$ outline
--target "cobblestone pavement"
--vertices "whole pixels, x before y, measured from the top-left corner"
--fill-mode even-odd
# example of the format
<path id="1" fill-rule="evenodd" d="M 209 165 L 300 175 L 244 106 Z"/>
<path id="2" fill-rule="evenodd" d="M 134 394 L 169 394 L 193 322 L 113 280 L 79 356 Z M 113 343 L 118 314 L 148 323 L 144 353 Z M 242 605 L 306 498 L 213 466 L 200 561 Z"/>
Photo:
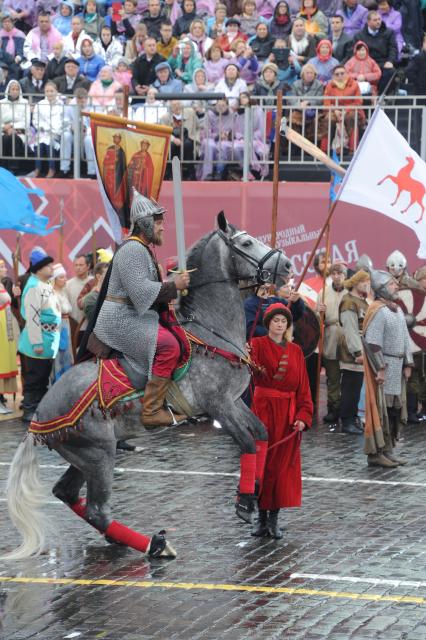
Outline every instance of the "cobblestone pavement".
<path id="1" fill-rule="evenodd" d="M 235 519 L 233 505 L 239 456 L 231 440 L 222 431 L 206 424 L 196 427 L 186 426 L 165 434 L 147 434 L 137 442 L 146 449 L 138 454 L 118 454 L 112 510 L 116 518 L 141 532 L 151 534 L 165 527 L 179 557 L 175 560 L 150 560 L 133 550 L 107 545 L 97 533 L 47 493 L 45 511 L 53 523 L 48 554 L 32 560 L 0 565 L 0 637 L 5 640 L 79 638 L 118 640 L 205 640 L 276 639 L 337 640 L 382 638 L 412 640 L 426 640 L 426 525 L 425 521 L 426 483 L 426 427 L 407 427 L 397 452 L 410 460 L 407 466 L 387 471 L 368 468 L 362 450 L 362 438 L 332 432 L 322 425 L 303 437 L 304 507 L 288 510 L 281 518 L 287 529 L 283 541 L 251 538 L 249 527 Z M 1 424 L 0 457 L 0 512 L 1 552 L 11 549 L 18 541 L 7 517 L 4 488 L 11 457 L 24 431 L 19 421 Z M 55 453 L 38 446 L 43 479 L 49 492 L 65 462 Z"/>

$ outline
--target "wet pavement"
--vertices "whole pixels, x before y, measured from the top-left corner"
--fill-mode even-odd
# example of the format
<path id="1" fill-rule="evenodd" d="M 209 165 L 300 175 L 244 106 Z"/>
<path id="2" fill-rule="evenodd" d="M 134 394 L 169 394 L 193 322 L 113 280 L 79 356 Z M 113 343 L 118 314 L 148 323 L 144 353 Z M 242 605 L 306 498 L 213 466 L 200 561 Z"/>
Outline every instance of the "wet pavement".
<path id="1" fill-rule="evenodd" d="M 49 494 L 65 462 L 55 453 L 38 446 L 41 473 L 46 489 L 45 511 L 52 525 L 47 554 L 34 559 L 0 565 L 0 638 L 7 640 L 81 638 L 116 640 L 175 639 L 208 640 L 276 639 L 337 640 L 382 638 L 388 640 L 426 640 L 426 426 L 407 427 L 397 451 L 410 463 L 395 470 L 369 469 L 362 451 L 362 438 L 336 433 L 321 425 L 303 437 L 304 505 L 281 514 L 286 529 L 283 541 L 251 538 L 250 528 L 235 518 L 233 504 L 239 457 L 231 439 L 211 425 L 181 427 L 168 433 L 148 434 L 136 442 L 145 449 L 139 454 L 118 453 L 113 499 L 114 517 L 137 530 L 150 535 L 164 527 L 179 556 L 174 560 L 149 560 L 134 550 L 106 544 L 102 537 Z M 4 494 L 9 462 L 24 431 L 19 421 L 1 423 L 0 458 L 0 549 L 3 553 L 16 545 L 18 539 L 8 520 Z"/>

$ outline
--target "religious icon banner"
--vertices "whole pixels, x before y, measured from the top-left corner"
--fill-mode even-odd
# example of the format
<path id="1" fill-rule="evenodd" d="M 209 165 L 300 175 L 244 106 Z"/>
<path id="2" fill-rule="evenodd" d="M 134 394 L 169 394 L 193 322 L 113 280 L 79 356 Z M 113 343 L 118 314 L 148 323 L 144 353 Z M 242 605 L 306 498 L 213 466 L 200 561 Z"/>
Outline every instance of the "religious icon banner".
<path id="1" fill-rule="evenodd" d="M 130 211 L 133 195 L 133 188 L 143 195 L 158 200 L 167 162 L 170 137 L 172 131 L 170 127 L 131 121 L 119 117 L 90 113 L 92 137 L 95 153 L 98 181 L 108 217 L 117 242 L 121 241 L 122 229 L 128 229 L 130 225 Z"/>

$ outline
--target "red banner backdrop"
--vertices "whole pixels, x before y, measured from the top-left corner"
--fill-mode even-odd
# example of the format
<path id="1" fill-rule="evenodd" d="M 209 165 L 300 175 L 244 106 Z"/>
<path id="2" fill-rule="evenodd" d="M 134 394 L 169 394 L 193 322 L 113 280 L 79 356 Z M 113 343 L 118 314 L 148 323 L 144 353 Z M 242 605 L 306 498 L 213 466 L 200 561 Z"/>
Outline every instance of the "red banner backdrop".
<path id="1" fill-rule="evenodd" d="M 223 209 L 229 221 L 268 243 L 271 224 L 272 184 L 267 182 L 245 183 L 230 182 L 222 183 L 208 183 L 183 182 L 186 236 L 187 247 L 214 228 L 216 214 Z M 38 212 L 48 216 L 51 225 L 59 224 L 62 203 L 65 221 L 63 262 L 72 277 L 72 261 L 78 254 L 91 252 L 95 243 L 91 233 L 94 228 L 96 247 L 115 247 L 96 180 L 24 180 L 25 184 L 40 187 L 46 193 L 44 198 L 34 198 L 34 204 Z M 372 258 L 375 267 L 383 268 L 388 254 L 398 247 L 407 257 L 411 272 L 422 263 L 416 256 L 419 242 L 412 230 L 404 225 L 403 215 L 400 223 L 370 210 L 346 204 L 338 204 L 332 226 L 332 258 L 345 261 L 352 266 L 361 254 L 366 253 Z M 293 261 L 295 274 L 300 273 L 326 216 L 328 205 L 328 183 L 281 183 L 279 190 L 278 225 L 277 243 Z M 167 209 L 165 244 L 157 251 L 160 261 L 176 255 L 172 183 L 164 182 L 160 200 Z M 29 252 L 34 245 L 41 245 L 58 261 L 61 235 L 56 231 L 44 238 L 26 234 L 21 239 L 22 257 L 21 270 L 27 269 Z M 16 243 L 16 232 L 0 229 L 0 254 L 11 267 L 12 263 L 11 255 Z"/>

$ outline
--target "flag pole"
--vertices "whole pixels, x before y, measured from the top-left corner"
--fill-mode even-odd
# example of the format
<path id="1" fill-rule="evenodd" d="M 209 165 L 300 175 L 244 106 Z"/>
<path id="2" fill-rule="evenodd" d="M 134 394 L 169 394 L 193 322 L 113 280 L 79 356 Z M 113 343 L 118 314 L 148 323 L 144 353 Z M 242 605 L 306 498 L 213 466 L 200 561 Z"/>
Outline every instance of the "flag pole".
<path id="1" fill-rule="evenodd" d="M 59 258 L 59 262 L 63 264 L 64 242 L 64 217 L 63 213 L 64 209 L 64 200 L 65 199 L 61 198 L 60 203 L 60 218 L 59 223 L 60 221 L 59 236 L 59 247 L 58 252 Z"/>
<path id="2" fill-rule="evenodd" d="M 330 223 L 337 205 L 339 201 L 340 195 L 347 181 L 356 162 L 358 156 L 365 142 L 377 116 L 380 110 L 380 106 L 376 106 L 367 127 L 349 166 L 344 176 L 338 192 L 334 201 L 329 209 L 327 217 L 321 229 L 317 239 L 305 265 L 296 287 L 295 290 L 297 291 L 301 285 L 311 264 L 317 250 L 323 237 L 327 227 Z"/>
<path id="3" fill-rule="evenodd" d="M 123 114 L 123 117 L 127 119 L 128 118 L 129 98 L 129 86 L 125 85 L 123 90 L 124 92 Z"/>
<path id="4" fill-rule="evenodd" d="M 271 240 L 270 245 L 272 249 L 276 247 L 278 204 L 279 176 L 279 159 L 280 153 L 282 108 L 283 94 L 281 89 L 277 93 L 277 107 L 275 123 L 275 137 L 274 154 L 273 177 L 272 217 Z"/>
<path id="5" fill-rule="evenodd" d="M 93 267 L 96 265 L 97 259 L 97 255 L 96 236 L 96 232 L 94 223 L 93 220 L 91 225 L 92 237 L 92 241 Z"/>
<path id="6" fill-rule="evenodd" d="M 320 311 L 320 335 L 318 345 L 318 354 L 317 369 L 316 382 L 315 399 L 316 397 L 315 406 L 315 413 L 318 418 L 319 407 L 320 385 L 320 379 L 322 364 L 322 358 L 324 343 L 325 317 L 325 311 Z M 330 224 L 328 224 L 325 233 L 326 241 L 325 267 L 322 275 L 323 283 L 321 295 L 321 301 L 324 305 L 327 274 L 327 268 L 330 252 Z"/>

